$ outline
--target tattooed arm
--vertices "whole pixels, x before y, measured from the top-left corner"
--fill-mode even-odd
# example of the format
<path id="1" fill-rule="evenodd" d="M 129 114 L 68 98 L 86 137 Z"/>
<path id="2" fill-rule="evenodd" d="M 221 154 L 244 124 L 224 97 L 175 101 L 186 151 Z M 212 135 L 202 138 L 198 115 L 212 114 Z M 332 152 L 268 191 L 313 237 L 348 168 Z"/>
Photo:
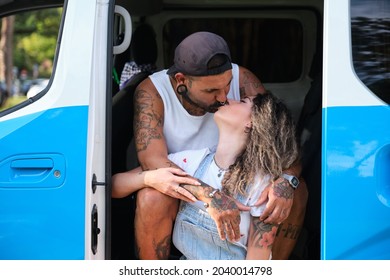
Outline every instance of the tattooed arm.
<path id="1" fill-rule="evenodd" d="M 250 227 L 248 239 L 247 250 L 247 255 L 246 260 L 266 260 L 270 259 L 273 244 L 275 239 L 276 233 L 278 226 L 271 224 L 267 224 L 259 220 L 258 217 L 252 217 L 251 215 L 250 222 Z"/>
<path id="2" fill-rule="evenodd" d="M 211 217 L 215 220 L 220 237 L 223 241 L 227 237 L 231 240 L 240 240 L 240 234 L 239 226 L 240 222 L 240 210 L 247 211 L 251 209 L 241 204 L 225 194 L 219 191 L 214 193 L 212 198 L 210 195 L 215 189 L 200 180 L 189 177 L 187 173 L 177 168 L 164 168 L 148 171 L 142 171 L 141 167 L 125 172 L 116 174 L 112 177 L 112 197 L 117 198 L 122 198 L 146 186 L 156 187 L 163 177 L 168 181 L 175 181 L 179 175 L 182 179 L 181 187 L 177 186 L 175 192 L 182 193 L 188 191 L 198 200 L 202 201 L 208 205 L 207 210 Z M 167 187 L 158 190 L 163 193 L 166 193 Z"/>
<path id="3" fill-rule="evenodd" d="M 168 159 L 168 152 L 166 142 L 163 134 L 164 108 L 163 102 L 160 96 L 150 79 L 146 78 L 137 88 L 134 97 L 134 106 L 135 110 L 134 121 L 134 133 L 135 143 L 138 159 L 142 168 L 144 171 L 167 167 L 171 167 L 178 168 L 175 164 Z M 188 201 L 194 201 L 195 199 L 192 194 L 183 189 L 179 192 L 175 191 L 179 184 L 187 183 L 187 179 L 180 176 L 170 176 L 166 177 L 161 177 L 159 182 L 154 182 L 153 187 L 157 190 L 172 197 Z"/>
<path id="4" fill-rule="evenodd" d="M 267 91 L 262 83 L 254 73 L 249 70 L 248 69 L 241 66 L 239 68 L 239 81 L 240 97 L 243 98 L 249 96 L 255 96 L 259 93 L 264 93 Z"/>
<path id="5" fill-rule="evenodd" d="M 167 146 L 163 134 L 164 111 L 164 107 L 162 99 L 149 78 L 147 78 L 136 89 L 134 97 L 134 108 L 135 112 L 134 117 L 134 135 L 137 154 L 139 161 L 143 170 L 149 170 L 164 167 L 171 167 L 171 164 L 168 160 L 168 155 Z"/>

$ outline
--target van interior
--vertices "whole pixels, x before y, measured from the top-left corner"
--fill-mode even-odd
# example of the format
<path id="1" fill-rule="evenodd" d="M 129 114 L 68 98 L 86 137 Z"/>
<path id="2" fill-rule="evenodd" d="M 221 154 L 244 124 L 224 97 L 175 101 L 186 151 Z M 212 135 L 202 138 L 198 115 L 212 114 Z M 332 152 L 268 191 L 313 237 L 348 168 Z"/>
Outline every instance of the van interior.
<path id="1" fill-rule="evenodd" d="M 120 78 L 126 62 L 139 60 L 155 64 L 156 70 L 168 68 L 172 65 L 175 48 L 180 41 L 193 32 L 208 31 L 221 35 L 229 45 L 233 62 L 249 69 L 259 77 L 267 89 L 283 100 L 292 112 L 297 125 L 297 131 L 302 147 L 302 174 L 308 186 L 309 196 L 304 226 L 299 235 L 296 247 L 290 257 L 292 259 L 320 259 L 321 183 L 321 139 L 322 61 L 322 28 L 323 0 L 265 0 L 261 1 L 251 0 L 232 1 L 224 0 L 209 1 L 203 0 L 145 0 L 141 2 L 133 0 L 117 0 L 116 4 L 128 10 L 131 16 L 133 37 L 129 48 L 122 53 L 113 55 L 112 110 L 112 166 L 112 174 L 131 169 L 138 165 L 132 140 L 133 105 L 132 96 L 136 87 L 151 72 L 145 71 L 134 76 L 125 86 L 120 88 Z M 136 194 L 122 199 L 111 199 L 111 259 L 136 259 L 133 218 Z M 119 45 L 123 39 L 123 22 L 120 16 L 116 16 L 114 24 L 114 42 Z M 137 33 L 137 29 L 143 29 L 148 25 L 154 31 Z M 171 256 L 174 259 L 180 257 L 180 253 L 173 248 Z"/>

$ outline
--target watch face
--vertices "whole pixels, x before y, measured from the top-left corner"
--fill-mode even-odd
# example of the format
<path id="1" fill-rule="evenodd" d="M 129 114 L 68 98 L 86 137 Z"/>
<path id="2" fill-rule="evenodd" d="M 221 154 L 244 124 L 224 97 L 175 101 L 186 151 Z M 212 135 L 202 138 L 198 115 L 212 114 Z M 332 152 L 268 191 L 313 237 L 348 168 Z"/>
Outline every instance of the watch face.
<path id="1" fill-rule="evenodd" d="M 299 182 L 297 178 L 295 177 L 293 177 L 291 181 L 291 182 L 296 188 L 298 186 Z"/>

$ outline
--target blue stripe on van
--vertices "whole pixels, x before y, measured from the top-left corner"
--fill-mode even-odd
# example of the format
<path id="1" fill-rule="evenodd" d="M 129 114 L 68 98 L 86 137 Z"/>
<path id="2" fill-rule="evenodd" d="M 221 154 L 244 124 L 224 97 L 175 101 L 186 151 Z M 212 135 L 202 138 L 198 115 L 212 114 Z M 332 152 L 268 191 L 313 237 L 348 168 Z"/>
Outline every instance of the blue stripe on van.
<path id="1" fill-rule="evenodd" d="M 372 107 L 333 107 L 323 109 L 323 138 L 322 181 L 323 185 L 322 196 L 322 227 L 322 259 L 390 259 L 390 110 L 389 106 Z"/>
<path id="2" fill-rule="evenodd" d="M 85 241 L 85 204 L 86 156 L 88 117 L 88 106 L 83 106 L 75 107 L 57 108 L 26 116 L 12 120 L 0 122 L 0 259 L 84 259 Z"/>

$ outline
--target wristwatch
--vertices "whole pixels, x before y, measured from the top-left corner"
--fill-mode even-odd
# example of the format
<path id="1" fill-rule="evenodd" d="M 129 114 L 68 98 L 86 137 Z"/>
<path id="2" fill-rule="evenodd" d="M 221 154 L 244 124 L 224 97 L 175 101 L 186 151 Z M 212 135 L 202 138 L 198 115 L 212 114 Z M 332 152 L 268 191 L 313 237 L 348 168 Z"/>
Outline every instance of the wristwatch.
<path id="1" fill-rule="evenodd" d="M 292 175 L 287 174 L 283 173 L 285 174 L 282 174 L 282 177 L 288 180 L 288 181 L 294 190 L 295 189 L 298 187 L 299 183 L 299 182 L 298 178 Z"/>

